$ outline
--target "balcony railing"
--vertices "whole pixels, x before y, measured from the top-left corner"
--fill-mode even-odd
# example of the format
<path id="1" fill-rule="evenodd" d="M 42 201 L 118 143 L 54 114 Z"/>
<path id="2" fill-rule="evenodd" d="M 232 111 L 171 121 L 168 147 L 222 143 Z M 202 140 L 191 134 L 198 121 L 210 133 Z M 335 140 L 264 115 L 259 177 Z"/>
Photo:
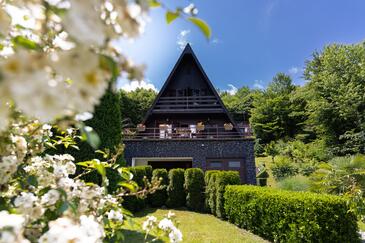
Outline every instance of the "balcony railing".
<path id="1" fill-rule="evenodd" d="M 209 127 L 202 130 L 198 130 L 195 128 L 180 127 L 166 128 L 163 129 L 155 127 L 156 128 L 147 128 L 143 131 L 138 131 L 138 128 L 125 128 L 123 131 L 123 139 L 130 140 L 156 139 L 161 140 L 174 139 L 178 140 L 185 139 L 189 140 L 194 139 L 237 139 L 248 138 L 252 137 L 252 130 L 248 127 L 236 127 L 241 132 L 237 132 L 235 129 L 227 130 L 223 127 L 217 127 Z"/>
<path id="2" fill-rule="evenodd" d="M 215 96 L 183 96 L 179 97 L 161 97 L 154 108 L 156 110 L 161 110 L 159 111 L 168 110 L 190 110 L 215 109 L 219 109 L 222 107 L 221 106 L 218 102 Z"/>

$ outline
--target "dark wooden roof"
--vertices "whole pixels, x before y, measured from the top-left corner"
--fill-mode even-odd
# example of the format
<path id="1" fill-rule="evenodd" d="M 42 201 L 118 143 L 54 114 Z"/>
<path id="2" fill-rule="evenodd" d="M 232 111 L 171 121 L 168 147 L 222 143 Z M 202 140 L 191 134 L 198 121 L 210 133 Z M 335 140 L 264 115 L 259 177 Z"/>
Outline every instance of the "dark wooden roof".
<path id="1" fill-rule="evenodd" d="M 155 99 L 151 107 L 147 113 L 144 118 L 143 123 L 146 123 L 152 114 L 171 113 L 203 113 L 212 114 L 216 113 L 225 114 L 230 122 L 236 127 L 237 127 L 235 122 L 230 115 L 223 103 L 218 93 L 204 71 L 201 65 L 189 44 L 187 44 L 183 51 L 169 75 L 163 86 Z M 198 79 L 191 81 L 189 85 L 198 85 L 195 83 L 200 82 L 199 86 L 200 85 L 206 85 L 208 94 L 205 99 L 207 99 L 215 101 L 215 105 L 211 106 L 207 105 L 204 108 L 204 105 L 198 105 L 200 109 L 191 110 L 189 109 L 178 109 L 171 110 L 167 109 L 165 110 L 163 109 L 165 100 L 169 100 L 170 98 L 165 96 L 171 86 L 176 86 L 176 82 L 182 83 L 185 82 L 184 78 L 176 78 L 179 74 L 181 77 L 181 70 L 188 67 L 186 65 L 193 65 L 194 68 L 198 70 L 200 74 Z M 198 95 L 196 98 L 200 98 Z M 185 97 L 181 97 L 182 99 Z"/>

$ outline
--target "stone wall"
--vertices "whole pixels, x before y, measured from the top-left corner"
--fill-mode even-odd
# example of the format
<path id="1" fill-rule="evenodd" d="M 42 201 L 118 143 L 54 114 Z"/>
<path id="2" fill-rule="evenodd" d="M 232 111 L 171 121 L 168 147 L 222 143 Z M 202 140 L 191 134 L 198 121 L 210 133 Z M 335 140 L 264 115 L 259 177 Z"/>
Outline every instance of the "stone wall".
<path id="1" fill-rule="evenodd" d="M 205 170 L 206 166 L 206 158 L 242 158 L 245 164 L 246 182 L 250 184 L 256 184 L 254 149 L 254 141 L 250 139 L 220 140 L 203 140 L 196 139 L 192 140 L 130 140 L 124 141 L 125 145 L 125 159 L 130 166 L 132 162 L 132 158 L 141 157 L 193 157 L 193 167 L 199 167 Z"/>

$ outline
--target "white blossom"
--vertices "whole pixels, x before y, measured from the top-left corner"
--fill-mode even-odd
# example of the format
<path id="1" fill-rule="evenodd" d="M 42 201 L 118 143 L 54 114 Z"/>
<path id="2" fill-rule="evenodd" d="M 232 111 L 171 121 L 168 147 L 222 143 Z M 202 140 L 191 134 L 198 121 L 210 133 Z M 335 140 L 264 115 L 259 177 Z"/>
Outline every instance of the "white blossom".
<path id="1" fill-rule="evenodd" d="M 175 227 L 174 227 L 169 234 L 169 238 L 171 243 L 180 242 L 183 240 L 183 236 L 180 230 Z"/>
<path id="2" fill-rule="evenodd" d="M 2 185 L 8 182 L 12 175 L 16 172 L 18 164 L 18 160 L 16 156 L 15 155 L 12 155 L 8 156 L 0 157 L 0 185 Z"/>
<path id="3" fill-rule="evenodd" d="M 21 195 L 15 198 L 14 203 L 15 207 L 21 208 L 26 210 L 31 208 L 33 207 L 35 202 L 37 201 L 37 197 L 32 193 L 28 192 L 21 192 Z"/>
<path id="4" fill-rule="evenodd" d="M 60 198 L 60 192 L 58 190 L 52 189 L 47 192 L 47 193 L 42 196 L 41 201 L 42 204 L 50 205 L 54 205 Z"/>
<path id="5" fill-rule="evenodd" d="M 28 240 L 24 239 L 22 233 L 25 220 L 23 216 L 21 215 L 14 214 L 10 214 L 6 211 L 0 211 L 0 242 L 9 243 L 25 243 L 29 242 Z"/>
<path id="6" fill-rule="evenodd" d="M 115 220 L 121 222 L 123 222 L 123 214 L 121 212 L 113 210 L 110 210 L 107 214 L 109 220 Z"/>
<path id="7" fill-rule="evenodd" d="M 94 45 L 101 46 L 104 42 L 106 38 L 105 31 L 105 27 L 100 17 L 100 9 L 98 9 L 100 5 L 101 1 L 95 0 L 88 1 L 82 0 L 70 0 L 71 6 L 65 15 L 63 20 L 64 26 L 68 33 L 74 38 L 80 42 L 89 45 Z"/>

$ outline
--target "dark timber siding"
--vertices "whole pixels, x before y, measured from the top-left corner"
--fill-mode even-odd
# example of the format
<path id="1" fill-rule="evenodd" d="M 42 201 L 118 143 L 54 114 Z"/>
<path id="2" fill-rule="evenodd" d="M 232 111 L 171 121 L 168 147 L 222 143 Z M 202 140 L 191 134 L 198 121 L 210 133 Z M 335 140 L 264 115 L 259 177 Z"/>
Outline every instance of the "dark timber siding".
<path id="1" fill-rule="evenodd" d="M 205 170 L 207 165 L 206 163 L 207 159 L 230 158 L 242 159 L 244 161 L 245 179 L 245 183 L 252 184 L 256 184 L 255 171 L 254 148 L 254 141 L 250 139 L 222 140 L 192 140 L 130 140 L 124 141 L 125 145 L 125 159 L 130 166 L 132 162 L 132 158 L 145 157 L 154 157 L 152 158 L 161 157 L 193 157 L 193 167 L 198 167 Z"/>

